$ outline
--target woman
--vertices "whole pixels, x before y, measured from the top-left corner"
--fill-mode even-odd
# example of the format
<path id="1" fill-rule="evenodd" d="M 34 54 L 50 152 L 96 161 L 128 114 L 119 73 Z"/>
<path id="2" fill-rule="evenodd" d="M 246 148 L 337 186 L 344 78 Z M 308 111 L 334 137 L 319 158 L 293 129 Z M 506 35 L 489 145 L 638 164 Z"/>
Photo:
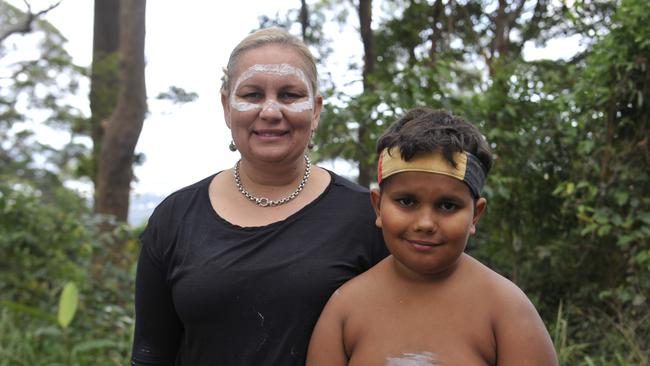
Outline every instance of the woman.
<path id="1" fill-rule="evenodd" d="M 225 170 L 172 194 L 157 207 L 141 237 L 142 245 L 136 282 L 136 322 L 132 365 L 303 365 L 311 332 L 326 301 L 333 291 L 348 279 L 364 271 L 382 259 L 387 253 L 379 232 L 374 225 L 374 216 L 366 190 L 322 168 L 312 165 L 306 151 L 320 118 L 322 98 L 317 91 L 317 71 L 313 57 L 304 44 L 280 28 L 268 28 L 249 35 L 233 50 L 226 69 L 221 94 L 225 120 L 232 133 L 231 150 L 240 152 L 241 158 L 232 169 Z"/>

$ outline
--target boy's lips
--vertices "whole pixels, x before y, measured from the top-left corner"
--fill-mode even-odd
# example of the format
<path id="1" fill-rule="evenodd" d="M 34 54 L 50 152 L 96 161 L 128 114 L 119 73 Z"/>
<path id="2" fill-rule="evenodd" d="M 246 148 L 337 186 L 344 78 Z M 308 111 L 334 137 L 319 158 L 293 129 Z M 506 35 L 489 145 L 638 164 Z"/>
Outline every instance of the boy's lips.
<path id="1" fill-rule="evenodd" d="M 413 246 L 417 249 L 424 250 L 429 250 L 434 247 L 442 245 L 442 243 L 432 241 L 428 240 L 410 239 L 405 239 L 405 241 Z"/>

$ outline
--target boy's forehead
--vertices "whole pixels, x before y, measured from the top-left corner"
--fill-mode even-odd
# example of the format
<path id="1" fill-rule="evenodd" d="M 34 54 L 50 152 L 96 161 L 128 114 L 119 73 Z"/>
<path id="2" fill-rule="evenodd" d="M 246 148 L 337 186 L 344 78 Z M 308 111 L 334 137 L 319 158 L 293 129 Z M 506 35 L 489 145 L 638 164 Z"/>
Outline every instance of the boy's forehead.
<path id="1" fill-rule="evenodd" d="M 406 171 L 397 173 L 384 180 L 381 186 L 382 190 L 393 192 L 402 192 L 411 191 L 416 194 L 421 193 L 429 193 L 434 192 L 438 194 L 443 194 L 466 195 L 471 198 L 471 192 L 468 186 L 462 181 L 445 174 L 430 172 Z"/>

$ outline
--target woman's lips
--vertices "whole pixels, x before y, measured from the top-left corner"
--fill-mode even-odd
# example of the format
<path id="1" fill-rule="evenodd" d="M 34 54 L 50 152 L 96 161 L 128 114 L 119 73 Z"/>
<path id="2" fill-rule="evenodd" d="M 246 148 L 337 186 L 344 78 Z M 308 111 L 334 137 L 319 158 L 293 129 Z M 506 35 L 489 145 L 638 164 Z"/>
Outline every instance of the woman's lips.
<path id="1" fill-rule="evenodd" d="M 263 130 L 265 131 L 254 131 L 253 134 L 257 136 L 259 138 L 263 140 L 273 140 L 281 138 L 288 134 L 288 132 L 286 131 L 269 131 Z"/>

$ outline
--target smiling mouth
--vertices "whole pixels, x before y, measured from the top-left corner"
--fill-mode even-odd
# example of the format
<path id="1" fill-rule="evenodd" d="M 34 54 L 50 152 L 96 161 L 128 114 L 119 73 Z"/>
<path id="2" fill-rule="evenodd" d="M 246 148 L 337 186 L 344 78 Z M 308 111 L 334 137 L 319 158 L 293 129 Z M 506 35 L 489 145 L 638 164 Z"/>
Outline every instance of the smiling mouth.
<path id="1" fill-rule="evenodd" d="M 271 138 L 284 136 L 285 135 L 289 133 L 286 131 L 272 131 L 274 132 L 268 131 L 254 131 L 253 133 L 261 137 L 266 137 Z"/>
<path id="2" fill-rule="evenodd" d="M 442 245 L 442 243 L 437 243 L 429 241 L 415 240 L 406 239 L 404 240 L 416 249 L 421 250 L 431 250 L 431 249 Z"/>

